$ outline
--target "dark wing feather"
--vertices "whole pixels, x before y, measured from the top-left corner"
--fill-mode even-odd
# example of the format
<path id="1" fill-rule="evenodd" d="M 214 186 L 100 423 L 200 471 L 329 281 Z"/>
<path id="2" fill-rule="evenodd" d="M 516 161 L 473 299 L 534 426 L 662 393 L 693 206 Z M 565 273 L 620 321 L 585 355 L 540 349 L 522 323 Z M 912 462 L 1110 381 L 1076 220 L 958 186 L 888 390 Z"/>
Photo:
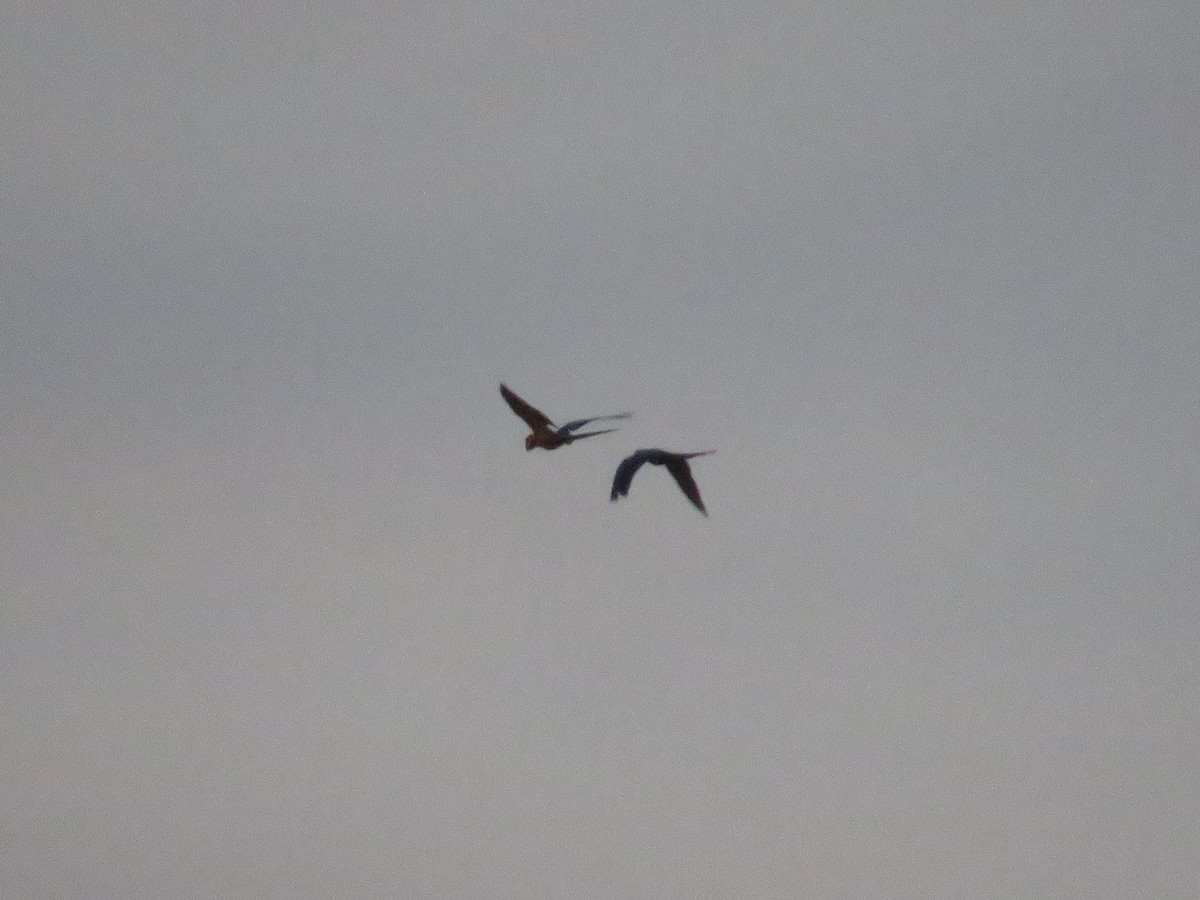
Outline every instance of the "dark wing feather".
<path id="1" fill-rule="evenodd" d="M 563 425 L 558 429 L 560 433 L 567 432 L 571 432 L 592 422 L 632 418 L 632 413 L 618 414 L 594 417 L 574 420 Z"/>
<path id="2" fill-rule="evenodd" d="M 666 459 L 664 463 L 684 494 L 703 514 L 707 515 L 696 483 L 692 475 L 687 459 L 682 457 L 674 457 Z"/>
<path id="3" fill-rule="evenodd" d="M 614 432 L 618 429 L 601 429 L 603 430 L 598 430 L 576 434 L 571 436 L 572 441 L 594 436 L 601 435 Z M 561 429 L 558 434 L 562 433 Z"/>
<path id="4" fill-rule="evenodd" d="M 627 496 L 635 473 L 647 459 L 646 451 L 638 451 L 621 461 L 615 473 L 609 501 L 615 501 L 621 496 Z"/>
<path id="5" fill-rule="evenodd" d="M 501 383 L 500 390 L 503 397 L 510 407 L 519 417 L 525 421 L 532 430 L 537 431 L 545 427 L 553 428 L 553 423 L 549 418 L 518 396 L 505 385 Z"/>

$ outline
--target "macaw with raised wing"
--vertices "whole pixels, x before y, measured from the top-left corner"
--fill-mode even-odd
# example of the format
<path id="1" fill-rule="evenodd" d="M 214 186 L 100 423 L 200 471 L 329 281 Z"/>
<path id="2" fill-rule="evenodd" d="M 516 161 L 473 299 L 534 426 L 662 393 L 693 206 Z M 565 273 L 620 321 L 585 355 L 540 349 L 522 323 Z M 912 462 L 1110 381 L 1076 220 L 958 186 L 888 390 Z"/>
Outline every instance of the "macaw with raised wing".
<path id="1" fill-rule="evenodd" d="M 543 413 L 525 401 L 502 383 L 499 390 L 509 406 L 530 428 L 531 432 L 525 439 L 526 451 L 531 450 L 536 447 L 551 450 L 571 443 L 576 440 L 613 432 L 618 429 L 612 428 L 576 433 L 578 429 L 592 422 L 630 418 L 632 413 L 597 416 L 570 421 L 561 426 L 557 426 Z"/>

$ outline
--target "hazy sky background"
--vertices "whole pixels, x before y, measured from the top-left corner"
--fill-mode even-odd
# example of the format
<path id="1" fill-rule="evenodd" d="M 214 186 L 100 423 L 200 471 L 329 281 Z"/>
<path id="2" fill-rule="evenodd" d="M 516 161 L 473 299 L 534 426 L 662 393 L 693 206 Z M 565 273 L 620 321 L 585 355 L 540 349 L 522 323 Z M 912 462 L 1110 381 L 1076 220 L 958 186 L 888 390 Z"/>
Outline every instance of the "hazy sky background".
<path id="1" fill-rule="evenodd" d="M 0 375 L 0 896 L 25 898 L 1196 897 L 1200 894 L 1200 19 L 1195 2 L 745 2 L 443 1 L 391 3 L 16 3 L 0 14 Z M 496 393 L 502 379 L 555 418 L 635 410 L 621 432 L 550 453 L 523 451 L 524 428 Z M 621 504 L 606 499 L 618 459 L 645 446 L 719 451 L 694 466 L 711 518 L 699 516 L 660 469 L 642 471 Z"/>

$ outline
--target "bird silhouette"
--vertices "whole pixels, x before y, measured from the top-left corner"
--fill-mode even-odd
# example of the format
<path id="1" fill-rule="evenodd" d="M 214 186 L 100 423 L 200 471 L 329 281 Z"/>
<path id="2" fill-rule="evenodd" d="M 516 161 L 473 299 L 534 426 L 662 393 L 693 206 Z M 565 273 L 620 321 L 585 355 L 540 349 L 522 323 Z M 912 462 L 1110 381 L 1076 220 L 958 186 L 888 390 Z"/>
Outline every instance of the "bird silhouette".
<path id="1" fill-rule="evenodd" d="M 700 456 L 712 454 L 716 450 L 688 453 L 676 453 L 658 449 L 640 449 L 622 461 L 617 468 L 614 478 L 610 498 L 612 502 L 623 496 L 627 496 L 635 473 L 645 463 L 665 466 L 690 502 L 706 516 L 708 516 L 687 460 Z"/>
<path id="2" fill-rule="evenodd" d="M 521 398 L 501 382 L 500 391 L 508 406 L 530 427 L 531 433 L 525 437 L 526 451 L 531 450 L 535 447 L 552 450 L 579 439 L 614 432 L 613 428 L 577 433 L 576 430 L 592 422 L 630 418 L 632 413 L 598 416 L 570 421 L 560 427 L 556 427 L 548 417 Z"/>

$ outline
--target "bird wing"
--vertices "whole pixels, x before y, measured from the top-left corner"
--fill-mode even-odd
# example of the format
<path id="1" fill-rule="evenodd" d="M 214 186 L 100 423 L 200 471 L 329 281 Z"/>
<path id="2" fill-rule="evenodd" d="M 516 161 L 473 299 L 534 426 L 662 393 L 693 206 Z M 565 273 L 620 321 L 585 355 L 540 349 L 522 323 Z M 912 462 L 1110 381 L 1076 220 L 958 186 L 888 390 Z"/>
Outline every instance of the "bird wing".
<path id="1" fill-rule="evenodd" d="M 553 423 L 547 416 L 529 404 L 517 395 L 502 383 L 500 387 L 501 394 L 510 407 L 532 430 L 537 431 L 543 428 L 553 428 Z"/>
<path id="2" fill-rule="evenodd" d="M 610 501 L 616 501 L 619 496 L 627 496 L 634 476 L 636 472 L 648 458 L 647 451 L 640 450 L 621 461 L 616 470 L 610 496 Z"/>
<path id="3" fill-rule="evenodd" d="M 703 514 L 708 515 L 702 501 L 697 485 L 692 475 L 687 459 L 683 457 L 671 457 L 664 462 L 665 466 L 678 484 L 684 494 Z"/>
<path id="4" fill-rule="evenodd" d="M 614 432 L 618 429 L 602 429 L 593 431 L 576 434 L 571 436 L 572 441 L 580 439 Z M 561 430 L 557 433 L 562 434 Z"/>
<path id="5" fill-rule="evenodd" d="M 592 422 L 622 419 L 627 419 L 632 417 L 632 413 L 627 413 L 599 416 L 575 420 L 569 422 L 561 426 L 558 430 L 561 433 L 569 433 Z"/>

